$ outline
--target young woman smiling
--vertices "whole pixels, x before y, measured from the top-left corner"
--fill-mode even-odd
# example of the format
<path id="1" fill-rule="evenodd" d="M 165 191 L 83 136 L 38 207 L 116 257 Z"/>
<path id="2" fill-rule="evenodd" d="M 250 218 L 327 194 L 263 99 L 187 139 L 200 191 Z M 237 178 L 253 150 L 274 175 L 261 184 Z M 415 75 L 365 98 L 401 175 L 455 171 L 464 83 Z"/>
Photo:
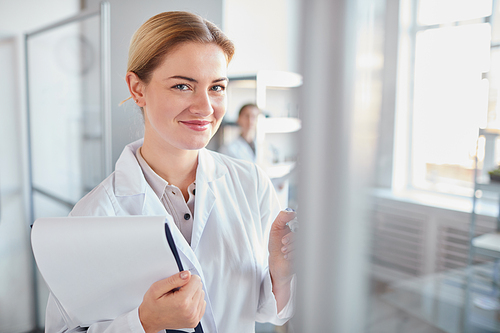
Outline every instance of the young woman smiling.
<path id="1" fill-rule="evenodd" d="M 194 14 L 183 12 L 167 12 L 154 16 L 142 25 L 132 38 L 126 80 L 132 98 L 144 114 L 145 137 L 126 146 L 116 164 L 115 171 L 76 205 L 70 215 L 79 216 L 164 215 L 178 249 L 181 261 L 187 270 L 153 284 L 145 294 L 142 303 L 117 318 L 94 323 L 81 329 L 91 332 L 155 332 L 195 328 L 195 332 L 207 332 L 254 332 L 256 321 L 284 324 L 293 312 L 294 276 L 292 272 L 293 236 L 286 224 L 296 216 L 293 211 L 281 210 L 270 180 L 258 166 L 210 151 L 205 148 L 219 127 L 226 110 L 227 67 L 234 53 L 234 45 L 215 25 Z M 46 332 L 63 332 L 68 328 L 57 306 L 57 300 L 51 294 L 47 309 Z"/>

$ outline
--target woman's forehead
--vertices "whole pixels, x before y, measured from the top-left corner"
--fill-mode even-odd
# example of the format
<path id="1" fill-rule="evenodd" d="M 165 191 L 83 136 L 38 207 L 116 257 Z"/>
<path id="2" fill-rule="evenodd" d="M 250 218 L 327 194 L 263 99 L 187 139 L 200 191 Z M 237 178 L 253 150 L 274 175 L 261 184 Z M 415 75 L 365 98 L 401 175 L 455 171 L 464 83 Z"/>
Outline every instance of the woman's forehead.
<path id="1" fill-rule="evenodd" d="M 167 54 L 158 68 L 158 72 L 165 74 L 177 73 L 175 75 L 182 75 L 184 76 L 188 74 L 194 79 L 198 77 L 207 75 L 212 76 L 226 76 L 227 68 L 227 62 L 226 57 L 223 51 L 218 45 L 211 43 L 201 43 L 190 42 L 181 44 Z"/>

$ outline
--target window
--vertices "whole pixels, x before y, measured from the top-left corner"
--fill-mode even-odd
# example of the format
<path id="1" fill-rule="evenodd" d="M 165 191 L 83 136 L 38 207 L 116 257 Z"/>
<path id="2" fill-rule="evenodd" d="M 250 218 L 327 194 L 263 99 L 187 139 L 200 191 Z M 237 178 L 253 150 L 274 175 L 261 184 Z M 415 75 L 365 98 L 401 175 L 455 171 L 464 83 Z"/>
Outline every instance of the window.
<path id="1" fill-rule="evenodd" d="M 402 0 L 400 16 L 400 39 L 395 156 L 395 174 L 392 185 L 396 189 L 414 189 L 466 196 L 472 196 L 474 165 L 479 128 L 500 128 L 500 108 L 497 104 L 500 84 L 500 15 L 498 7 L 493 11 L 495 3 L 491 0 Z"/>

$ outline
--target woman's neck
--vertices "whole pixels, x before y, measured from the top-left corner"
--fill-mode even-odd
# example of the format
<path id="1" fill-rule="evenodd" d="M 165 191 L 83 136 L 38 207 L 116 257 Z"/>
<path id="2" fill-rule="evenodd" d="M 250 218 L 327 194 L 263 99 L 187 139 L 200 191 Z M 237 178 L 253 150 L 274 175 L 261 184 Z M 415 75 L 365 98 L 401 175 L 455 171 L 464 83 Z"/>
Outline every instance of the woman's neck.
<path id="1" fill-rule="evenodd" d="M 140 151 L 143 158 L 154 171 L 171 185 L 177 186 L 182 192 L 186 200 L 189 198 L 188 189 L 189 185 L 195 181 L 196 177 L 196 171 L 198 164 L 198 150 L 183 150 L 157 145 L 145 138 Z"/>

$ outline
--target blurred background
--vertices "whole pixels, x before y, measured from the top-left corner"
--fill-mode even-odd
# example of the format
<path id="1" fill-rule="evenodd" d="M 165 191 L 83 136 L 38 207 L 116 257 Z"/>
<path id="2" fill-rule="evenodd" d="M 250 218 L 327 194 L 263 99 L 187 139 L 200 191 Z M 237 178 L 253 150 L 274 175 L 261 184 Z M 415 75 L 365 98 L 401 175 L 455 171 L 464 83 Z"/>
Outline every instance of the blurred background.
<path id="1" fill-rule="evenodd" d="M 219 25 L 236 45 L 236 54 L 229 67 L 228 110 L 221 128 L 208 147 L 217 150 L 239 136 L 238 111 L 243 104 L 255 103 L 261 111 L 256 122 L 256 161 L 272 179 L 282 204 L 298 210 L 300 225 L 296 270 L 298 277 L 296 316 L 283 327 L 257 323 L 255 332 L 337 332 L 424 333 L 500 332 L 499 273 L 500 243 L 499 202 L 500 184 L 496 176 L 500 158 L 500 88 L 500 7 L 497 0 L 269 0 L 147 0 L 143 1 L 121 0 L 22 0 L 0 2 L 0 101 L 0 333 L 42 332 L 48 290 L 33 261 L 29 239 L 30 226 L 37 217 L 67 215 L 75 203 L 110 173 L 124 145 L 142 136 L 143 123 L 139 110 L 132 101 L 119 105 L 129 94 L 124 80 L 130 36 L 146 19 L 162 11 L 189 10 Z"/>

